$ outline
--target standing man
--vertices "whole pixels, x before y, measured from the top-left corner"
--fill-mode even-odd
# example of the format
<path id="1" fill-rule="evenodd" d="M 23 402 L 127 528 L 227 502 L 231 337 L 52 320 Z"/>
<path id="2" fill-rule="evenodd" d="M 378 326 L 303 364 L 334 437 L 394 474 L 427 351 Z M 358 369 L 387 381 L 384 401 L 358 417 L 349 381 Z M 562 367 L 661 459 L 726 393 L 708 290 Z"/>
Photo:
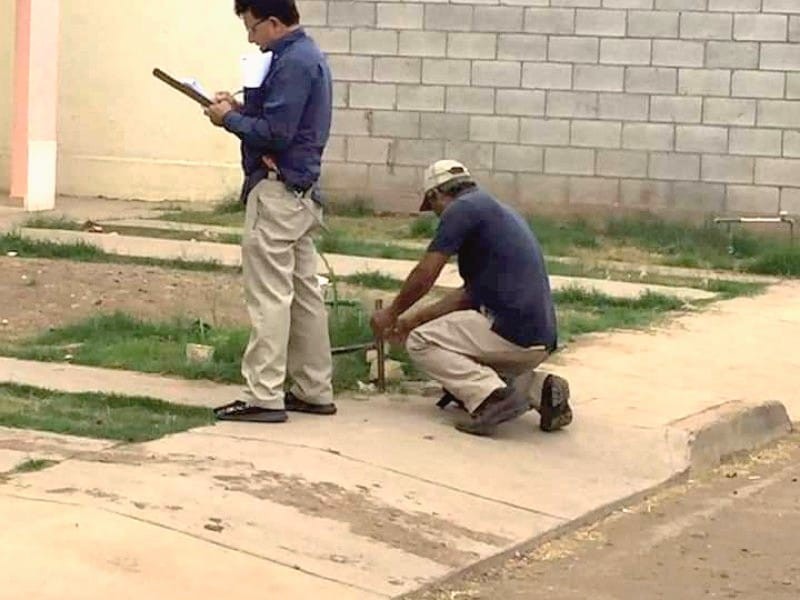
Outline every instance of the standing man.
<path id="1" fill-rule="evenodd" d="M 242 19 L 250 42 L 274 54 L 269 72 L 259 88 L 246 89 L 243 105 L 226 92 L 217 93 L 215 103 L 205 110 L 212 123 L 240 138 L 245 179 L 242 196 L 247 205 L 242 246 L 243 276 L 247 307 L 252 325 L 251 336 L 242 361 L 242 373 L 246 383 L 245 399 L 214 410 L 219 419 L 273 423 L 287 421 L 286 410 L 326 415 L 336 414 L 332 388 L 332 362 L 326 308 L 317 279 L 317 255 L 311 234 L 322 218 L 322 201 L 318 187 L 322 155 L 329 136 L 332 111 L 332 87 L 330 71 L 324 55 L 299 24 L 299 14 L 294 0 L 235 0 L 235 12 Z M 283 393 L 287 371 L 293 382 L 291 391 Z"/>
<path id="2" fill-rule="evenodd" d="M 454 401 L 468 412 L 469 417 L 455 425 L 460 431 L 478 435 L 491 435 L 500 423 L 516 418 L 533 408 L 541 414 L 540 429 L 553 432 L 572 422 L 567 381 L 556 375 L 534 371 L 557 347 L 557 322 L 543 256 L 537 240 L 522 217 L 477 186 L 464 165 L 452 160 L 442 160 L 431 165 L 425 172 L 425 196 L 420 211 L 433 210 L 440 218 L 438 230 L 425 255 L 409 276 L 391 305 L 373 315 L 371 324 L 376 333 L 405 340 L 407 349 L 416 366 L 442 384 L 446 392 L 440 407 Z M 466 285 L 438 302 L 408 315 L 404 314 L 429 291 L 452 255 L 458 255 L 459 271 Z"/>

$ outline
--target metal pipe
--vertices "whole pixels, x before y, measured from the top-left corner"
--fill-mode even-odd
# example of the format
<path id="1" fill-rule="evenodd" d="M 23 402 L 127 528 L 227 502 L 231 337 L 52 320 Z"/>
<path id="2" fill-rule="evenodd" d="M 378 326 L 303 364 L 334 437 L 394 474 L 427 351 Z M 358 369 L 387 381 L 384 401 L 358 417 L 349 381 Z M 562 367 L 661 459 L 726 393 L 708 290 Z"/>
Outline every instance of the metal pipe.
<path id="1" fill-rule="evenodd" d="M 345 346 L 340 347 L 336 347 L 331 350 L 332 355 L 336 355 L 347 354 L 357 352 L 362 350 L 366 350 L 375 349 L 376 345 L 374 341 L 365 343 Z"/>
<path id="2" fill-rule="evenodd" d="M 380 392 L 385 392 L 386 390 L 385 356 L 385 351 L 384 338 L 382 333 L 377 333 L 375 341 L 377 353 L 378 373 L 378 388 Z M 379 311 L 383 309 L 383 299 L 377 299 L 375 303 L 375 310 Z"/>
<path id="3" fill-rule="evenodd" d="M 788 225 L 790 233 L 790 244 L 794 246 L 794 233 L 795 219 L 791 217 L 783 210 L 778 216 L 772 217 L 718 217 L 714 218 L 714 224 L 727 224 L 729 235 L 731 239 L 730 247 L 731 253 L 733 250 L 733 236 L 731 228 L 731 224 L 779 224 L 784 223 Z"/>

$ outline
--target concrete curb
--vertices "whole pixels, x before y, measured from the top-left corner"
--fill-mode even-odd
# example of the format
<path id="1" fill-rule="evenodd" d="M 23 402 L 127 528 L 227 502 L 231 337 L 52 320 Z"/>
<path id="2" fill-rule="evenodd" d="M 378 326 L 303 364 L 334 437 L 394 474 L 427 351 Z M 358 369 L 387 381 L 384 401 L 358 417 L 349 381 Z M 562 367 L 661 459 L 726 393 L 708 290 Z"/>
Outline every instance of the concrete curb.
<path id="1" fill-rule="evenodd" d="M 684 447 L 683 459 L 688 469 L 696 471 L 714 468 L 727 458 L 741 452 L 751 451 L 783 437 L 792 431 L 792 423 L 784 405 L 776 401 L 753 403 L 742 401 L 731 401 L 671 423 L 667 429 L 667 437 L 674 439 Z"/>
<path id="2" fill-rule="evenodd" d="M 752 403 L 741 401 L 731 401 L 675 421 L 668 425 L 665 434 L 665 442 L 670 452 L 677 451 L 674 474 L 659 484 L 601 506 L 579 517 L 494 555 L 451 573 L 416 590 L 395 597 L 396 600 L 406 599 L 469 575 L 477 575 L 484 571 L 498 566 L 517 554 L 529 552 L 542 544 L 589 525 L 608 516 L 624 506 L 638 503 L 658 491 L 685 480 L 691 473 L 713 469 L 726 460 L 738 454 L 758 449 L 784 437 L 794 429 L 786 409 L 782 403 L 775 401 Z"/>

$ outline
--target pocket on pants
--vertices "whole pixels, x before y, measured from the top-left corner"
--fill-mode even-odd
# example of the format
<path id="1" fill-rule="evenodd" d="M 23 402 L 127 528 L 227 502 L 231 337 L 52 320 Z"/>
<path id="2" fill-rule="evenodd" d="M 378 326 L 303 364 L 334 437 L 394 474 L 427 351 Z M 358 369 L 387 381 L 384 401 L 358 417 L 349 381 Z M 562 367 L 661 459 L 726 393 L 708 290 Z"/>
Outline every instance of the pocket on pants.
<path id="1" fill-rule="evenodd" d="M 269 237 L 276 240 L 294 242 L 304 235 L 309 229 L 313 217 L 297 198 L 279 182 L 271 182 L 258 193 L 258 209 L 256 219 L 256 226 Z"/>

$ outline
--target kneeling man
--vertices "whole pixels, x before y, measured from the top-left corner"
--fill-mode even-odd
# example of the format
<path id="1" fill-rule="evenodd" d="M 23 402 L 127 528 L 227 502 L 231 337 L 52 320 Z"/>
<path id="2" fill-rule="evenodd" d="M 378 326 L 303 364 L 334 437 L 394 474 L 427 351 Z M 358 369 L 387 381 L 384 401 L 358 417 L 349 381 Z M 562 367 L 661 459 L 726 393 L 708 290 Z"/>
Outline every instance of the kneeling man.
<path id="1" fill-rule="evenodd" d="M 534 371 L 557 347 L 557 322 L 543 256 L 537 239 L 521 216 L 477 186 L 466 167 L 454 160 L 440 160 L 429 167 L 425 174 L 425 196 L 420 211 L 433 210 L 440 218 L 437 232 L 426 253 L 408 277 L 397 297 L 388 307 L 374 314 L 371 322 L 374 332 L 404 342 L 415 365 L 442 385 L 446 392 L 439 406 L 456 401 L 469 415 L 455 425 L 460 431 L 478 435 L 491 435 L 498 425 L 534 409 L 540 413 L 540 428 L 545 431 L 557 430 L 572 422 L 567 381 L 557 375 Z M 459 271 L 466 285 L 439 301 L 410 314 L 406 312 L 433 287 L 446 262 L 457 254 Z"/>

